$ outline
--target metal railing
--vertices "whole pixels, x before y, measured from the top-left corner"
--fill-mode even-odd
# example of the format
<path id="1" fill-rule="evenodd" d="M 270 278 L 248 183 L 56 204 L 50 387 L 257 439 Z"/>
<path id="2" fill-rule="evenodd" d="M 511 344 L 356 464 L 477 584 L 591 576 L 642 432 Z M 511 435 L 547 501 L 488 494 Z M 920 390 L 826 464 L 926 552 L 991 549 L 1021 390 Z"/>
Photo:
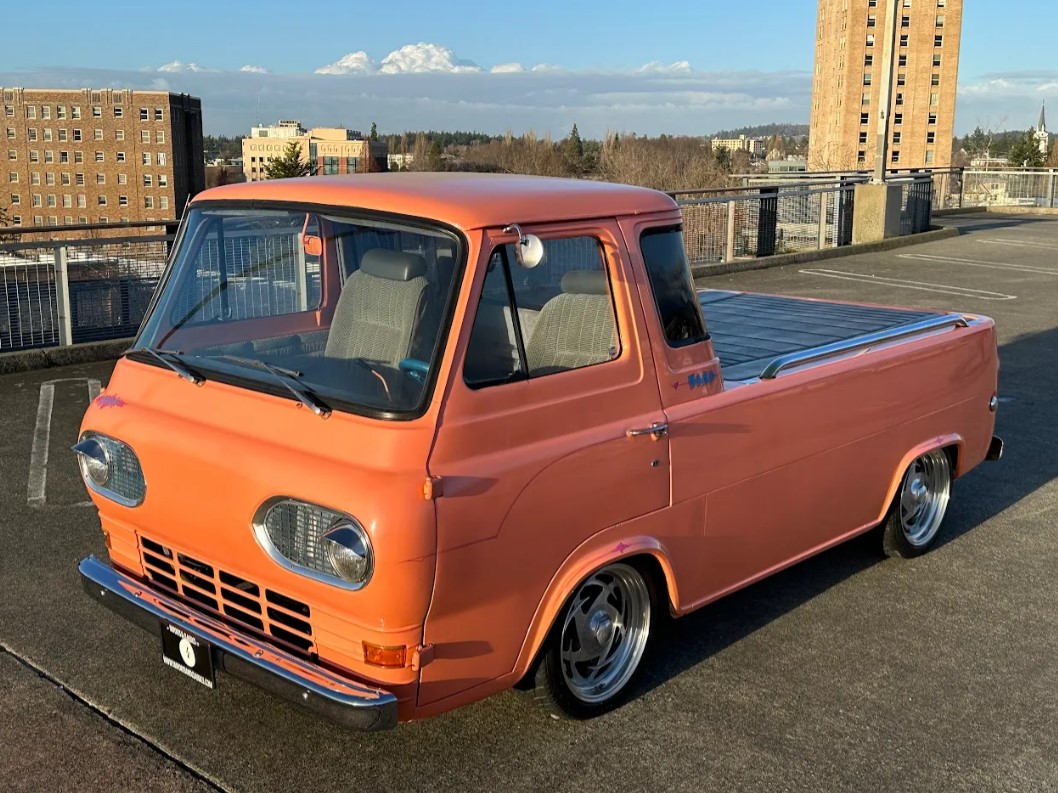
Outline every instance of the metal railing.
<path id="1" fill-rule="evenodd" d="M 1015 169 L 997 170 L 967 169 L 962 174 L 959 207 L 1019 207 L 1058 208 L 1058 169 Z"/>
<path id="2" fill-rule="evenodd" d="M 165 265 L 173 235 L 144 236 L 38 242 L 0 243 L 0 352 L 127 337 L 136 333 Z"/>
<path id="3" fill-rule="evenodd" d="M 766 177 L 737 191 L 691 191 L 672 193 L 683 213 L 684 239 L 688 258 L 692 265 L 735 261 L 742 258 L 752 258 L 851 245 L 856 185 L 867 181 L 866 174 L 852 174 L 817 178 L 814 174 L 776 179 Z M 933 205 L 933 179 L 931 174 L 909 174 L 896 175 L 893 180 L 902 190 L 901 234 L 914 234 L 929 230 Z"/>

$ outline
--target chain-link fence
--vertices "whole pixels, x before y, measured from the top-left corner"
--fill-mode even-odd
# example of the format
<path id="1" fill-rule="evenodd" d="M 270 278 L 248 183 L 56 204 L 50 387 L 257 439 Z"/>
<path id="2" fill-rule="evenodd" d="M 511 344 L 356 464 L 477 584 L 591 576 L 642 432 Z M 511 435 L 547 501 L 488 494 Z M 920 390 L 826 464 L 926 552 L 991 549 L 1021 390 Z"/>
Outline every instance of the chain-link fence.
<path id="1" fill-rule="evenodd" d="M 28 242 L 0 244 L 0 351 L 5 351 L 129 337 L 136 332 L 164 268 L 171 236 L 73 240 L 47 244 Z"/>

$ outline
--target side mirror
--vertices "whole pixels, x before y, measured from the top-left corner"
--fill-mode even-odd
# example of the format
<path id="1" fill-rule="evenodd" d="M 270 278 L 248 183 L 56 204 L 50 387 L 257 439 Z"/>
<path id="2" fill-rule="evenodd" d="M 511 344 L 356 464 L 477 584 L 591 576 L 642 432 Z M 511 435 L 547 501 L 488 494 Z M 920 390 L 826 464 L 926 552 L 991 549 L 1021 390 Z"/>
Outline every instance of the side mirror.
<path id="1" fill-rule="evenodd" d="M 322 255 L 323 251 L 323 245 L 322 240 L 319 236 L 311 235 L 302 235 L 302 242 L 304 251 L 307 256 L 318 257 Z"/>
<path id="2" fill-rule="evenodd" d="M 518 265 L 526 269 L 532 269 L 539 265 L 543 260 L 545 253 L 543 244 L 538 236 L 530 234 L 523 234 L 518 224 L 511 224 L 502 229 L 506 233 L 517 233 L 519 239 L 515 245 L 515 254 Z"/>

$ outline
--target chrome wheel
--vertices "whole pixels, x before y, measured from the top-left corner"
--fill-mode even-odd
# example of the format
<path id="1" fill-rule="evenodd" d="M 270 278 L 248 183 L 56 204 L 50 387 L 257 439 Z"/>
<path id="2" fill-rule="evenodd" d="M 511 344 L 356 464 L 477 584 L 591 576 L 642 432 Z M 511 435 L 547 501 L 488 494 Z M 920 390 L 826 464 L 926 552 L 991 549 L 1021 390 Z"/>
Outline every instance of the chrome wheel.
<path id="1" fill-rule="evenodd" d="M 929 544 L 934 538 L 944 518 L 950 495 L 951 469 L 949 458 L 943 450 L 935 450 L 918 458 L 911 464 L 903 480 L 898 504 L 900 525 L 905 539 L 913 547 L 920 548 Z"/>
<path id="2" fill-rule="evenodd" d="M 570 692 L 583 703 L 596 704 L 610 699 L 628 682 L 642 658 L 648 640 L 651 617 L 651 601 L 648 586 L 642 575 L 634 567 L 618 563 L 603 568 L 584 581 L 575 593 L 564 617 L 559 638 L 559 660 L 564 681 Z"/>

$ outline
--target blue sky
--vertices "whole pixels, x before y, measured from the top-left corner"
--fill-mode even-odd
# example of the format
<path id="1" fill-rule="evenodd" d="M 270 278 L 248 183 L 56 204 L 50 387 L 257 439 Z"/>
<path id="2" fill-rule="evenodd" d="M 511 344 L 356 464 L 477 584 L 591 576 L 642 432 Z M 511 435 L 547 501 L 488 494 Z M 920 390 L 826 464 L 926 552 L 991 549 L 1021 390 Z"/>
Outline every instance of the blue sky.
<path id="1" fill-rule="evenodd" d="M 117 1 L 93 3 L 90 21 L 83 0 L 4 4 L 4 27 L 37 33 L 6 37 L 0 52 L 0 83 L 7 85 L 129 85 L 191 92 L 204 97 L 207 132 L 239 132 L 259 115 L 302 116 L 306 123 L 343 123 L 366 126 L 375 119 L 383 129 L 475 126 L 492 132 L 529 127 L 561 134 L 579 115 L 581 128 L 596 136 L 608 128 L 645 132 L 706 133 L 718 128 L 771 121 L 807 121 L 815 13 L 813 0 L 760 0 L 756 4 L 615 0 L 603 4 L 544 1 L 521 5 L 450 0 L 444 3 L 257 0 L 253 3 L 193 0 L 161 4 Z M 1050 95 L 1058 118 L 1058 66 L 1053 53 L 1058 10 L 1052 0 L 968 0 L 965 11 L 958 130 L 980 123 L 1024 128 L 1038 116 L 1040 102 Z M 352 53 L 361 53 L 337 70 L 342 76 L 312 74 Z M 520 64 L 501 76 L 488 73 L 502 64 Z M 259 67 L 271 74 L 239 73 L 246 66 Z"/>

